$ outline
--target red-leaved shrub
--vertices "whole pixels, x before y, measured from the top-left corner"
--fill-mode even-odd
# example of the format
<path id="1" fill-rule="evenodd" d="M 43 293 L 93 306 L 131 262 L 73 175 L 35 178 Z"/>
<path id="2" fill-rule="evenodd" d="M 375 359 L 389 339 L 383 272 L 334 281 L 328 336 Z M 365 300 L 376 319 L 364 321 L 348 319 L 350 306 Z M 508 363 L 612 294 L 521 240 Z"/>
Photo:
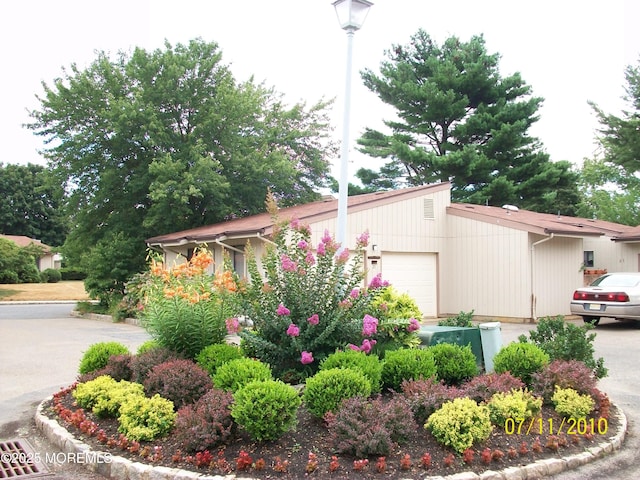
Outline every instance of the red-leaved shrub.
<path id="1" fill-rule="evenodd" d="M 185 406 L 178 410 L 174 430 L 175 437 L 187 451 L 202 451 L 210 449 L 227 441 L 233 433 L 234 425 L 230 412 L 230 407 L 233 402 L 233 396 L 231 392 L 213 388 L 206 393 L 194 404 Z"/>
<path id="2" fill-rule="evenodd" d="M 562 388 L 571 388 L 581 394 L 591 394 L 592 390 L 596 388 L 597 379 L 592 369 L 581 361 L 575 360 L 554 360 L 543 368 L 540 372 L 537 372 L 532 375 L 532 387 L 535 393 L 543 398 L 546 404 L 550 404 L 555 390 L 555 386 Z"/>
<path id="3" fill-rule="evenodd" d="M 181 358 L 179 355 L 171 350 L 164 347 L 157 347 L 134 356 L 131 360 L 130 366 L 132 371 L 131 380 L 138 383 L 142 383 L 145 381 L 148 374 L 154 367 L 170 360 L 173 360 Z"/>
<path id="4" fill-rule="evenodd" d="M 329 437 L 337 452 L 351 454 L 359 458 L 363 458 L 373 455 L 388 455 L 393 452 L 396 446 L 405 442 L 419 428 L 415 422 L 408 401 L 401 395 L 394 395 L 387 399 L 378 397 L 371 399 L 365 399 L 361 397 L 352 397 L 343 401 L 335 414 L 328 412 L 324 417 L 328 427 Z"/>
<path id="5" fill-rule="evenodd" d="M 200 399 L 203 395 L 213 388 L 213 383 L 207 372 L 192 361 L 183 359 L 169 361 L 156 366 L 151 370 L 143 384 L 146 392 L 150 395 L 158 394 L 163 397 L 172 401 L 176 410 L 180 409 L 182 406 L 193 403 Z"/>
<path id="6" fill-rule="evenodd" d="M 520 389 L 525 387 L 524 382 L 507 371 L 502 373 L 490 373 L 477 376 L 464 383 L 461 387 L 463 394 L 462 396 L 467 396 L 479 403 L 488 401 L 496 393 L 507 393 L 514 389 Z"/>
<path id="7" fill-rule="evenodd" d="M 457 388 L 453 386 L 448 386 L 442 381 L 439 382 L 432 379 L 413 380 L 403 381 L 401 386 L 402 392 L 409 404 L 415 420 L 419 425 L 423 425 L 431 414 L 441 407 L 443 403 L 458 397 L 462 396 L 462 392 Z"/>

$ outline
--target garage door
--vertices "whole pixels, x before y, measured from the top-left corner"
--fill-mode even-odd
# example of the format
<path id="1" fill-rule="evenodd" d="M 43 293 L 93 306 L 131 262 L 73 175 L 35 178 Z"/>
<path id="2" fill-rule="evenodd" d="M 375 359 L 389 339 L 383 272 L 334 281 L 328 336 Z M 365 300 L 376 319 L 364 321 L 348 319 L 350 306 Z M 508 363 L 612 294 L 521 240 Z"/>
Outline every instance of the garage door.
<path id="1" fill-rule="evenodd" d="M 437 317 L 437 309 L 436 254 L 430 253 L 407 253 L 383 252 L 381 257 L 380 268 L 382 279 L 390 282 L 397 291 L 407 293 L 415 300 L 424 316 L 429 317 Z"/>

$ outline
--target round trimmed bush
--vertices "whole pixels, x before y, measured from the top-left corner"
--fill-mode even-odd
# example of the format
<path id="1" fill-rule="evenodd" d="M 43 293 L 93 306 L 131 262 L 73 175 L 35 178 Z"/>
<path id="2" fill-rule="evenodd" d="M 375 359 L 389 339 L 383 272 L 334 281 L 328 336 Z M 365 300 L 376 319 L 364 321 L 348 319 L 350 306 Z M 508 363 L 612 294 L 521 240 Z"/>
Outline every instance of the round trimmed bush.
<path id="1" fill-rule="evenodd" d="M 125 355 L 130 354 L 129 349 L 124 345 L 118 342 L 101 342 L 90 345 L 83 355 L 79 367 L 79 373 L 84 374 L 103 368 L 107 365 L 110 357 L 114 355 Z"/>
<path id="2" fill-rule="evenodd" d="M 46 268 L 42 273 L 42 277 L 44 282 L 49 283 L 56 283 L 60 282 L 62 277 L 61 273 L 58 269 Z"/>
<path id="3" fill-rule="evenodd" d="M 387 351 L 383 363 L 382 376 L 382 380 L 384 387 L 399 391 L 403 381 L 408 380 L 428 379 L 436 376 L 437 371 L 434 357 L 430 349 L 416 348 L 406 348 L 397 350 Z"/>
<path id="4" fill-rule="evenodd" d="M 242 350 L 237 346 L 223 343 L 206 346 L 196 357 L 196 362 L 212 376 L 214 376 L 218 367 L 232 360 L 242 358 L 245 356 Z"/>
<path id="5" fill-rule="evenodd" d="M 155 340 L 151 339 L 144 342 L 139 346 L 136 352 L 137 356 L 138 355 L 148 352 L 148 351 L 156 348 L 160 348 L 162 346 Z"/>
<path id="6" fill-rule="evenodd" d="M 532 375 L 540 370 L 549 363 L 549 356 L 539 347 L 534 344 L 518 342 L 513 342 L 508 345 L 500 349 L 493 359 L 494 363 L 494 369 L 496 373 L 510 372 L 514 376 L 519 378 L 528 386 L 532 386 Z"/>
<path id="7" fill-rule="evenodd" d="M 321 418 L 329 411 L 335 413 L 343 400 L 357 396 L 366 398 L 370 396 L 371 392 L 371 383 L 361 371 L 355 369 L 343 368 L 331 368 L 333 369 L 322 370 L 318 372 L 313 376 L 306 379 L 306 384 L 303 394 L 303 400 L 307 409 L 315 416 Z"/>
<path id="8" fill-rule="evenodd" d="M 161 397 L 157 394 L 150 398 L 142 396 L 131 396 L 120 406 L 119 426 L 118 430 L 126 436 L 129 440 L 142 441 L 150 441 L 166 435 L 173 427 L 176 416 L 173 403 L 169 400 Z"/>
<path id="9" fill-rule="evenodd" d="M 437 378 L 449 385 L 456 385 L 468 379 L 472 378 L 478 374 L 478 368 L 476 362 L 476 358 L 471 349 L 470 345 L 462 346 L 457 344 L 445 343 L 441 343 L 428 348 L 434 357 L 437 373 Z"/>
<path id="10" fill-rule="evenodd" d="M 465 397 L 446 402 L 429 417 L 424 427 L 429 430 L 439 442 L 452 448 L 459 453 L 471 447 L 476 443 L 486 440 L 493 431 L 488 408 L 477 404 L 474 400 Z"/>
<path id="11" fill-rule="evenodd" d="M 272 372 L 269 365 L 256 359 L 245 357 L 230 361 L 218 367 L 212 381 L 216 387 L 223 390 L 228 390 L 235 392 L 247 384 L 255 380 L 272 380 Z"/>
<path id="12" fill-rule="evenodd" d="M 382 387 L 382 363 L 377 355 L 371 354 L 366 354 L 365 352 L 352 350 L 346 350 L 342 351 L 337 351 L 331 354 L 320 363 L 320 370 L 327 370 L 333 368 L 352 368 L 360 370 L 369 380 L 371 384 L 371 392 L 376 393 L 380 392 Z"/>
<path id="13" fill-rule="evenodd" d="M 525 389 L 515 390 L 508 393 L 495 393 L 487 404 L 489 410 L 492 423 L 497 426 L 504 428 L 506 420 L 510 418 L 516 421 L 525 421 L 535 416 L 540 412 L 543 402 L 542 398 L 534 396 L 532 393 Z"/>
<path id="14" fill-rule="evenodd" d="M 156 366 L 151 371 L 148 375 L 144 383 L 145 391 L 151 395 L 158 394 L 167 399 L 172 401 L 176 409 L 178 409 L 187 404 L 191 404 L 197 401 L 206 393 L 213 388 L 213 384 L 207 372 L 190 360 L 182 359 L 168 361 Z"/>
<path id="15" fill-rule="evenodd" d="M 231 414 L 235 421 L 254 439 L 258 441 L 278 439 L 285 433 L 294 428 L 297 423 L 297 412 L 301 404 L 301 400 L 297 390 L 293 387 L 279 380 L 258 380 L 250 382 L 242 387 L 233 395 L 234 402 L 231 408 Z"/>

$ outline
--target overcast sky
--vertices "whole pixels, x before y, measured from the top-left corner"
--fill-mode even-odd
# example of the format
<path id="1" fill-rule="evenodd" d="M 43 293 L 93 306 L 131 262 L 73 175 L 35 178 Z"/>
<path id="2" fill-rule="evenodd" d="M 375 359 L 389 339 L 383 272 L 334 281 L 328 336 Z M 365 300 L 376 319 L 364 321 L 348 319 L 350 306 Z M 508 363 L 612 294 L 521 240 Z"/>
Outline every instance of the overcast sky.
<path id="1" fill-rule="evenodd" d="M 150 50 L 162 48 L 165 40 L 174 45 L 197 37 L 219 43 L 225 64 L 230 64 L 237 80 L 246 80 L 250 75 L 281 92 L 292 102 L 304 100 L 310 104 L 322 98 L 336 98 L 332 116 L 337 141 L 341 139 L 347 39 L 340 29 L 331 0 L 110 0 L 14 0 L 0 5 L 0 39 L 3 67 L 0 77 L 0 130 L 0 163 L 46 163 L 37 153 L 41 141 L 21 125 L 29 120 L 27 110 L 39 107 L 35 96 L 42 93 L 41 82 L 51 83 L 72 62 L 83 68 L 95 60 L 97 50 L 114 53 L 140 47 Z M 545 99 L 532 134 L 538 137 L 553 160 L 568 160 L 578 163 L 594 154 L 595 129 L 598 125 L 587 101 L 594 101 L 608 113 L 619 114 L 624 106 L 624 68 L 640 63 L 640 4 L 637 0 L 567 1 L 460 0 L 447 2 L 427 0 L 375 0 L 363 28 L 354 35 L 351 143 L 368 127 L 382 129 L 382 118 L 392 118 L 389 110 L 362 85 L 358 72 L 367 67 L 377 72 L 385 51 L 395 44 L 405 45 L 419 28 L 426 30 L 438 44 L 454 34 L 464 41 L 477 34 L 484 34 L 488 52 L 501 54 L 500 71 L 503 77 L 519 71 L 535 95 Z M 360 166 L 379 167 L 381 160 L 368 160 L 352 150 L 350 174 Z"/>

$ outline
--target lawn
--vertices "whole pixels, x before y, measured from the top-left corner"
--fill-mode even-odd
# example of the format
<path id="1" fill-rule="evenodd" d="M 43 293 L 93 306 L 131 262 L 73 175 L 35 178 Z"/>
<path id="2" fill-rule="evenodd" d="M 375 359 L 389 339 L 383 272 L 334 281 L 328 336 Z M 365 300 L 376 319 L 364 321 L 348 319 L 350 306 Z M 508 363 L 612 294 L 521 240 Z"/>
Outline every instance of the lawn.
<path id="1" fill-rule="evenodd" d="M 56 283 L 39 283 L 17 284 L 0 284 L 0 301 L 40 301 L 63 300 L 70 300 L 77 301 L 90 299 L 85 290 L 83 281 L 63 281 Z"/>

